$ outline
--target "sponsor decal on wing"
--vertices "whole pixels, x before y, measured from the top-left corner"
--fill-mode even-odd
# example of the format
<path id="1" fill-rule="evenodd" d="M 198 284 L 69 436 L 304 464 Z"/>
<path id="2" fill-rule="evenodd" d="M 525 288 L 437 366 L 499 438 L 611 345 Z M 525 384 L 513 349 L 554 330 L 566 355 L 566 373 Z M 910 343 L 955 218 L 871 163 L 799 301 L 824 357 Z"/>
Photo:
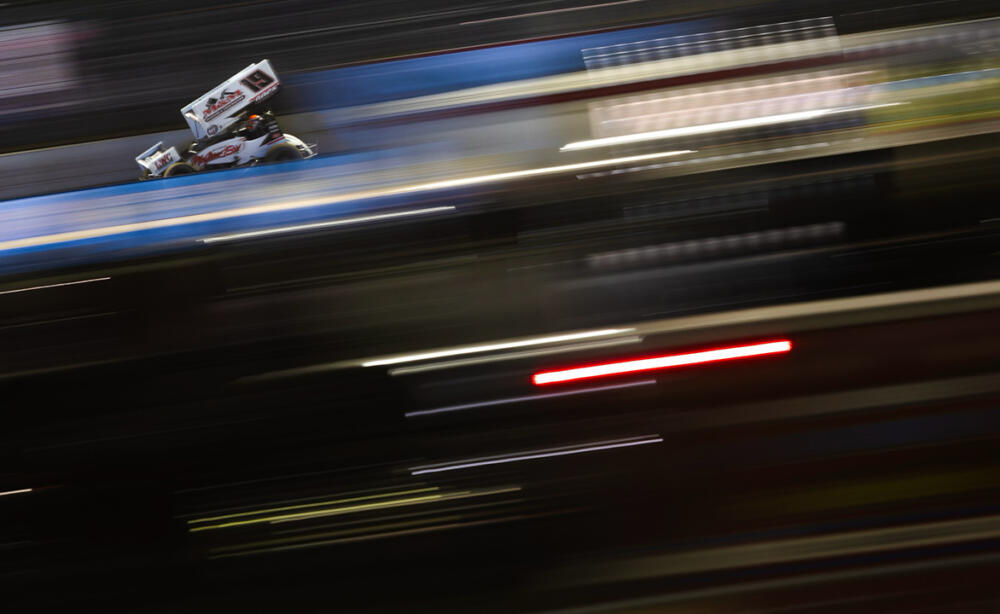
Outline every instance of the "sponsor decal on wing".
<path id="1" fill-rule="evenodd" d="M 198 166 L 204 166 L 222 158 L 234 155 L 243 149 L 245 143 L 230 144 L 218 149 L 205 152 L 197 155 L 192 158 L 192 162 Z"/>
<path id="2" fill-rule="evenodd" d="M 224 90 L 219 99 L 209 98 L 206 102 L 206 106 L 203 112 L 203 117 L 204 121 L 210 121 L 238 104 L 244 100 L 245 95 L 241 89 L 237 89 L 233 91 Z"/>

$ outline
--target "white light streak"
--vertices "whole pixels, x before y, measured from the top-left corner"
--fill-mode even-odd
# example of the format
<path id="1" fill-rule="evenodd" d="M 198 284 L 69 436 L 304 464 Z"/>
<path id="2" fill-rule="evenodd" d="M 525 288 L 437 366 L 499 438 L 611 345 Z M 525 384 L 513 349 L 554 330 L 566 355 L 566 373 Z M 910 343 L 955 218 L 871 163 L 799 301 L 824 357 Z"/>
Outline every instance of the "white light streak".
<path id="1" fill-rule="evenodd" d="M 284 233 L 354 224 L 403 217 L 436 213 L 455 210 L 455 206 L 443 206 L 422 209 L 381 214 L 346 218 L 331 221 L 276 228 L 225 235 L 200 239 L 204 243 L 210 243 L 265 236 Z"/>
<path id="2" fill-rule="evenodd" d="M 275 519 L 265 520 L 270 524 L 279 524 L 332 516 L 341 515 L 358 511 L 367 511 L 371 510 L 441 502 L 516 492 L 522 491 L 520 486 L 514 486 L 472 491 L 465 491 L 454 493 L 442 493 L 431 496 L 383 502 L 378 504 L 370 504 L 366 506 L 355 506 L 354 508 L 330 509 L 291 515 Z"/>
<path id="3" fill-rule="evenodd" d="M 657 443 L 663 443 L 663 438 L 658 435 L 639 438 L 623 439 L 589 443 L 578 446 L 537 450 L 522 454 L 467 459 L 450 464 L 427 465 L 410 468 L 411 475 L 416 475 L 507 463 L 592 452 Z"/>
<path id="4" fill-rule="evenodd" d="M 572 7 L 525 13 L 500 17 L 461 22 L 460 25 L 471 25 L 498 21 L 516 19 L 551 14 L 592 9 L 618 5 L 635 3 L 645 1 L 643 0 L 619 0 L 615 1 L 602 3 L 576 7 Z"/>
<path id="5" fill-rule="evenodd" d="M 110 280 L 110 277 L 97 278 L 52 284 L 30 287 L 4 291 L 0 291 L 0 295 L 17 293 L 51 288 L 69 286 L 104 281 Z"/>
<path id="6" fill-rule="evenodd" d="M 619 334 L 634 331 L 633 327 L 623 329 L 606 329 L 543 337 L 532 338 L 515 341 L 461 347 L 428 352 L 395 356 L 363 362 L 361 366 L 368 367 L 398 364 L 408 362 L 485 352 L 521 347 L 531 346 Z"/>
<path id="7" fill-rule="evenodd" d="M 522 396 L 456 405 L 424 410 L 417 410 L 405 413 L 405 417 L 415 417 L 500 405 L 576 395 L 649 385 L 657 383 L 655 379 L 639 381 L 607 386 L 595 387 L 551 393 Z"/>
<path id="8" fill-rule="evenodd" d="M 0 492 L 0 496 L 7 496 L 12 495 L 29 493 L 34 490 L 31 488 L 24 488 L 26 489 L 21 489 L 8 491 L 4 491 Z"/>
<path id="9" fill-rule="evenodd" d="M 691 158 L 683 160 L 635 167 L 610 171 L 602 171 L 577 175 L 581 179 L 606 176 L 610 174 L 619 174 L 625 172 L 637 172 L 647 170 L 696 164 L 706 162 L 716 162 L 735 159 L 742 159 L 773 154 L 794 152 L 832 146 L 826 142 L 813 143 L 759 150 L 699 158 Z"/>
<path id="10" fill-rule="evenodd" d="M 528 177 L 580 170 L 596 167 L 630 163 L 653 159 L 675 156 L 694 152 L 696 150 L 676 150 L 652 153 L 578 163 L 499 173 L 494 174 L 440 181 L 417 185 L 412 188 L 403 189 L 399 191 L 418 191 L 467 186 Z"/>
<path id="11" fill-rule="evenodd" d="M 611 339 L 532 350 L 527 350 L 484 356 L 406 366 L 390 369 L 389 374 L 393 376 L 399 376 L 416 373 L 510 360 L 521 358 L 537 356 L 545 356 L 555 354 L 638 343 L 643 341 L 643 336 L 634 335 L 623 337 L 619 337 Z"/>
<path id="12" fill-rule="evenodd" d="M 895 102 L 883 104 L 835 109 L 823 109 L 804 111 L 691 126 L 640 133 L 573 142 L 562 147 L 559 151 L 576 151 L 616 145 L 627 144 L 670 138 L 705 134 L 730 130 L 758 127 L 783 123 L 808 120 L 835 114 L 899 105 L 904 103 Z"/>

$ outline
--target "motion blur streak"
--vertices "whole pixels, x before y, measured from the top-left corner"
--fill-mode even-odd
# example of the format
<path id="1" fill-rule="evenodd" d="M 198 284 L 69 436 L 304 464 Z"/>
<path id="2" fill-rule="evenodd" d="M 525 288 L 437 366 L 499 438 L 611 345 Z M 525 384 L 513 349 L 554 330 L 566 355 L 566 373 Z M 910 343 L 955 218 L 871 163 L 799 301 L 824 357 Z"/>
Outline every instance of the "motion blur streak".
<path id="1" fill-rule="evenodd" d="M 628 156 L 577 163 L 498 173 L 486 175 L 438 181 L 394 190 L 390 194 L 420 191 L 425 191 L 500 182 L 544 175 L 564 173 L 598 167 L 632 163 L 681 155 L 695 152 L 695 150 L 686 149 Z"/>
<path id="2" fill-rule="evenodd" d="M 367 511 L 384 508 L 405 506 L 426 503 L 434 503 L 511 493 L 521 491 L 520 487 L 515 486 L 489 489 L 472 490 L 444 493 L 424 498 L 404 499 L 377 504 L 370 504 L 366 506 L 359 506 L 355 509 L 351 508 L 337 508 L 291 515 L 270 520 L 270 523 L 275 524 L 298 521 L 308 519 L 321 518 L 359 511 Z"/>
<path id="3" fill-rule="evenodd" d="M 642 342 L 643 336 L 630 335 L 598 341 L 560 345 L 548 348 L 501 353 L 478 357 L 427 363 L 389 369 L 389 375 L 401 376 L 460 367 L 493 363 L 537 356 L 543 356 L 638 343 Z M 374 366 L 366 358 L 361 361 L 347 361 L 321 364 L 260 374 L 244 378 L 243 381 L 249 382 L 307 375 L 330 371 L 352 366 Z M 625 331 L 634 329 L 621 329 Z"/>
<path id="4" fill-rule="evenodd" d="M 90 283 L 110 280 L 110 277 L 99 277 L 101 278 L 96 278 L 74 281 L 36 286 L 10 290 L 0 291 L 0 295 L 7 294 L 11 294 L 46 289 Z"/>
<path id="5" fill-rule="evenodd" d="M 398 376 L 459 367 L 485 364 L 537 356 L 548 356 L 556 354 L 639 343 L 643 341 L 643 337 L 633 335 L 585 343 L 577 343 L 542 349 L 509 352 L 479 357 L 428 363 L 418 365 L 394 368 L 389 370 L 390 375 Z"/>
<path id="6" fill-rule="evenodd" d="M 511 487 L 453 492 L 395 499 L 355 505 L 337 506 L 326 509 L 268 516 L 244 520 L 239 520 L 210 525 L 188 528 L 191 533 L 209 530 L 237 527 L 259 524 L 276 524 L 323 518 L 335 516 L 403 507 L 499 494 L 518 492 L 520 487 Z"/>
<path id="7" fill-rule="evenodd" d="M 375 494 L 371 495 L 335 500 L 322 501 L 318 502 L 241 512 L 224 515 L 200 518 L 189 520 L 189 524 L 218 521 L 241 517 L 293 510 L 294 509 L 302 509 L 327 505 L 333 505 L 373 499 L 427 492 L 437 491 L 439 487 L 422 488 L 395 492 Z"/>
<path id="8" fill-rule="evenodd" d="M 840 113 L 847 113 L 906 104 L 902 102 L 895 102 L 866 106 L 802 111 L 763 117 L 736 120 L 678 128 L 573 142 L 562 147 L 561 151 L 573 151 L 656 140 L 758 127 L 809 120 Z"/>
<path id="9" fill-rule="evenodd" d="M 792 348 L 791 342 L 787 340 L 723 348 L 690 353 L 669 355 L 651 358 L 608 363 L 562 370 L 537 373 L 532 376 L 532 381 L 537 385 L 565 382 L 598 377 L 670 368 L 674 367 L 707 363 L 766 355 L 790 352 Z"/>
<path id="10" fill-rule="evenodd" d="M 617 563 L 600 572 L 602 579 L 627 580 L 677 574 L 797 561 L 820 558 L 854 555 L 880 551 L 933 546 L 943 544 L 1000 537 L 1000 516 L 988 516 L 933 523 L 919 523 L 903 526 L 860 531 L 852 531 L 797 539 L 779 540 L 689 552 L 677 552 L 660 557 L 645 557 Z M 586 582 L 585 578 L 577 576 L 569 583 Z"/>
<path id="11" fill-rule="evenodd" d="M 313 533 L 305 536 L 273 539 L 250 542 L 232 546 L 215 548 L 210 550 L 214 557 L 229 556 L 237 556 L 278 551 L 291 548 L 312 547 L 331 543 L 330 538 L 341 538 L 362 535 L 371 538 L 399 529 L 424 525 L 439 525 L 443 523 L 453 523 L 461 520 L 461 516 L 453 515 L 449 516 L 437 516 L 402 522 L 383 523 L 370 527 Z"/>
<path id="12" fill-rule="evenodd" d="M 303 199 L 296 201 L 246 207 L 161 219 L 17 239 L 0 242 L 0 251 L 47 246 L 55 244 L 110 236 L 147 230 L 159 229 L 246 216 L 291 211 L 299 209 L 314 208 L 352 201 L 494 183 L 526 178 L 645 161 L 691 153 L 695 150 L 678 150 L 615 158 L 514 171 L 354 192 L 343 195 Z"/>
<path id="13" fill-rule="evenodd" d="M 550 344 L 596 337 L 614 335 L 630 332 L 635 329 L 629 328 L 606 329 L 527 339 L 513 341 L 463 347 L 370 360 L 360 364 L 364 367 L 369 367 L 389 365 L 453 356 L 530 346 Z"/>
<path id="14" fill-rule="evenodd" d="M 410 529 L 383 531 L 334 539 L 315 541 L 288 546 L 257 549 L 245 552 L 222 554 L 213 553 L 209 558 L 214 559 L 224 558 L 269 552 L 283 552 L 339 544 L 344 544 L 377 540 L 397 537 L 465 528 L 478 527 L 503 523 L 509 523 L 548 516 L 559 515 L 561 512 L 542 512 L 534 514 L 514 514 L 501 517 L 482 520 L 462 520 L 447 516 L 439 518 L 429 526 Z M 387 525 L 380 528 L 393 529 L 397 525 Z"/>
<path id="15" fill-rule="evenodd" d="M 507 455 L 466 459 L 449 464 L 438 464 L 417 466 L 410 469 L 411 475 L 417 475 L 508 463 L 608 450 L 664 442 L 657 434 L 638 438 L 592 442 L 575 446 L 570 446 L 537 450 Z"/>
<path id="16" fill-rule="evenodd" d="M 524 18 L 567 12 L 581 11 L 598 8 L 627 4 L 631 4 L 645 1 L 643 0 L 618 0 L 616 1 L 573 7 L 543 11 L 538 11 L 501 17 L 477 20 L 461 22 L 461 25 L 470 25 Z"/>
<path id="17" fill-rule="evenodd" d="M 435 494 L 423 496 L 403 498 L 357 505 L 338 507 L 312 512 L 306 512 L 269 516 L 245 520 L 233 521 L 212 525 L 194 527 L 190 528 L 190 532 L 195 532 L 264 523 L 270 523 L 311 518 L 323 515 L 330 515 L 343 514 L 387 508 L 419 504 L 443 499 L 444 495 Z"/>
<path id="18" fill-rule="evenodd" d="M 585 394 L 655 384 L 657 380 L 644 380 L 640 381 L 608 386 L 571 390 L 560 392 L 508 398 L 428 409 L 411 411 L 406 413 L 406 417 L 414 417 L 501 405 L 529 401 Z"/>
<path id="19" fill-rule="evenodd" d="M 12 495 L 29 493 L 34 490 L 31 488 L 24 488 L 26 489 L 21 489 L 6 491 L 0 491 L 0 496 L 7 496 Z"/>
<path id="20" fill-rule="evenodd" d="M 455 206 L 442 206 L 422 209 L 404 211 L 375 215 L 347 218 L 331 221 L 285 227 L 206 238 L 201 240 L 205 243 L 210 243 L 273 235 L 277 234 L 324 228 L 375 221 L 450 211 L 455 211 Z"/>

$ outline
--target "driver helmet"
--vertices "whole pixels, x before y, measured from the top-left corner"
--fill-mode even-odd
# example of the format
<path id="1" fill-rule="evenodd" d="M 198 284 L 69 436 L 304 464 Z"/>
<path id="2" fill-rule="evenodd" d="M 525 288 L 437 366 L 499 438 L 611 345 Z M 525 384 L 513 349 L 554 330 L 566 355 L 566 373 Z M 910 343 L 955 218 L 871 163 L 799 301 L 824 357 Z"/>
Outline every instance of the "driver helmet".
<path id="1" fill-rule="evenodd" d="M 251 132 L 255 132 L 261 127 L 263 123 L 263 119 L 260 115 L 252 114 L 247 118 L 246 125 L 247 130 Z"/>

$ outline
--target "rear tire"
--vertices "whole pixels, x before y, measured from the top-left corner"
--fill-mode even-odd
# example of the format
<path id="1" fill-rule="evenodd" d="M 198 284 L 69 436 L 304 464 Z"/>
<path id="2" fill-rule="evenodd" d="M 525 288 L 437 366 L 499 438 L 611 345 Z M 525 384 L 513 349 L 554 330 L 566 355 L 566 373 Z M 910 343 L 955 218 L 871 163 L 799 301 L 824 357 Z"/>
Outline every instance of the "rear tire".
<path id="1" fill-rule="evenodd" d="M 196 172 L 193 166 L 185 162 L 175 162 L 167 168 L 163 175 L 165 177 L 169 177 L 190 174 Z"/>
<path id="2" fill-rule="evenodd" d="M 279 143 L 272 147 L 267 153 L 265 157 L 265 162 L 277 162 L 293 160 L 301 160 L 303 157 L 301 151 L 295 146 L 289 143 Z"/>

